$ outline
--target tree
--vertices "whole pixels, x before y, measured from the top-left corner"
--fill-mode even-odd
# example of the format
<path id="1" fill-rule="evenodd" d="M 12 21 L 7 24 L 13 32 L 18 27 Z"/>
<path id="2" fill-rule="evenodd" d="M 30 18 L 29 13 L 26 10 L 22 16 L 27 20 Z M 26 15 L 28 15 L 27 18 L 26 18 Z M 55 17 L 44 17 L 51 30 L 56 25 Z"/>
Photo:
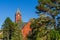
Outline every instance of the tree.
<path id="1" fill-rule="evenodd" d="M 53 23 L 55 28 L 57 27 L 55 27 L 56 25 L 56 20 L 55 20 L 57 15 L 60 13 L 59 11 L 60 9 L 60 5 L 59 7 L 60 3 L 60 0 L 38 0 L 39 5 L 35 7 L 37 8 L 35 9 L 39 10 L 36 12 L 40 15 L 43 11 L 45 15 L 46 14 L 52 17 L 52 20 L 50 21 L 55 21 L 51 23 Z"/>
<path id="2" fill-rule="evenodd" d="M 13 34 L 12 31 L 13 33 L 14 24 L 9 17 L 7 17 L 2 26 L 3 34 L 3 36 L 4 40 L 11 40 L 11 38 Z"/>
<path id="3" fill-rule="evenodd" d="M 58 38 L 59 36 L 56 36 L 59 35 L 59 32 L 58 31 L 56 31 L 56 16 L 58 16 L 58 15 L 60 12 L 59 11 L 60 10 L 60 6 L 59 6 L 60 5 L 60 0 L 38 0 L 38 6 L 36 6 L 37 12 L 36 12 L 39 15 L 39 18 L 36 19 L 34 19 L 34 22 L 33 21 L 31 25 L 32 32 L 28 35 L 28 38 L 29 40 L 53 40 L 54 39 L 54 40 L 59 40 L 59 38 Z M 52 30 L 55 30 L 55 31 L 52 31 Z M 53 34 L 51 34 L 51 31 Z M 54 34 L 55 32 L 56 34 Z M 52 35 L 54 35 L 52 36 Z M 53 37 L 54 36 L 54 38 Z M 57 33 L 56 33 L 57 32 Z"/>
<path id="4" fill-rule="evenodd" d="M 50 36 L 51 40 L 60 40 L 60 36 L 59 31 L 55 30 L 52 30 L 50 34 Z"/>
<path id="5" fill-rule="evenodd" d="M 44 17 L 40 16 L 40 18 L 34 19 L 34 23 L 33 21 L 31 25 L 32 31 L 30 36 L 30 33 L 28 37 L 33 40 L 44 40 L 45 39 L 46 40 L 46 37 L 49 32 L 49 30 L 47 30 L 47 26 L 45 25 L 47 25 L 49 21 L 48 17 Z M 47 21 L 47 19 L 48 19 L 48 20 Z"/>
<path id="6" fill-rule="evenodd" d="M 3 36 L 4 40 L 22 40 L 23 38 L 21 31 L 21 27 L 20 27 L 22 24 L 21 20 L 19 23 L 16 23 L 12 22 L 10 18 L 8 17 L 7 17 L 2 26 L 3 34 Z"/>
<path id="7" fill-rule="evenodd" d="M 58 16 L 60 12 L 59 13 L 60 9 L 60 0 L 38 0 L 38 4 L 39 3 L 37 7 L 36 5 L 37 13 L 38 15 L 45 14 L 49 16 L 50 16 L 50 20 L 47 24 L 49 25 L 46 26 L 49 28 L 48 26 L 50 26 L 50 29 L 52 31 L 51 29 L 54 28 L 55 29 L 55 33 L 58 25 L 56 27 L 56 21 L 57 23 L 56 18 L 57 17 L 58 19 L 57 15 Z M 58 38 L 56 36 L 53 37 Z M 52 35 L 51 33 L 50 37 Z M 48 19 L 47 18 L 47 20 L 48 20 Z M 59 33 L 59 32 L 58 31 L 58 33 Z M 56 34 L 57 34 L 57 33 L 56 32 Z M 52 39 L 51 38 L 51 40 L 52 40 Z M 55 38 L 55 40 L 56 40 L 56 39 Z"/>
<path id="8" fill-rule="evenodd" d="M 14 23 L 14 31 L 12 37 L 12 39 L 10 40 L 23 40 L 23 38 L 21 30 L 22 21 L 21 21 L 17 23 Z"/>

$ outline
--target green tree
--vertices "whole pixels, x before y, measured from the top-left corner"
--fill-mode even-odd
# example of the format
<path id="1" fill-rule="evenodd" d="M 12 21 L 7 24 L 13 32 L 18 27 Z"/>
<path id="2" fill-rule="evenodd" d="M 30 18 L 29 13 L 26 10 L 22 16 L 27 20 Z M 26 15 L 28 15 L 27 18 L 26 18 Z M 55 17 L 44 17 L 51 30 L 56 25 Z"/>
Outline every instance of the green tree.
<path id="1" fill-rule="evenodd" d="M 23 40 L 23 38 L 21 30 L 22 21 L 19 22 L 14 24 L 14 31 L 12 37 L 12 39 L 10 40 Z"/>
<path id="2" fill-rule="evenodd" d="M 21 31 L 21 29 L 16 25 L 18 24 L 15 24 L 14 29 L 13 35 L 11 40 L 22 40 L 23 39 L 22 36 L 23 38 Z"/>
<path id="3" fill-rule="evenodd" d="M 38 0 L 38 6 L 36 6 L 37 12 L 38 15 L 45 14 L 50 16 L 50 21 L 47 23 L 48 25 L 47 26 L 48 28 L 50 28 L 49 32 L 50 31 L 49 33 L 51 33 L 51 31 L 53 32 L 53 34 L 51 34 L 51 35 L 49 34 L 50 36 L 54 34 L 55 36 L 54 35 L 55 39 L 53 38 L 53 36 L 52 36 L 52 39 L 50 38 L 50 40 L 53 40 L 53 39 L 56 40 L 58 37 L 56 37 L 56 34 L 60 32 L 58 32 L 54 34 L 54 32 L 56 32 L 56 30 L 58 25 L 56 26 L 56 18 L 59 15 L 60 12 L 60 0 Z M 51 29 L 55 29 L 55 31 L 52 31 Z M 47 20 L 48 20 L 48 19 Z"/>
<path id="4" fill-rule="evenodd" d="M 35 19 L 33 19 L 33 21 L 31 25 L 32 31 L 28 36 L 28 40 L 44 40 L 45 39 L 46 40 L 47 37 L 46 37 L 49 32 L 49 29 L 48 31 L 46 27 L 47 23 L 48 21 L 49 23 L 49 21 L 48 17 L 44 15 L 44 17 L 40 16 L 39 18 Z M 48 20 L 47 21 L 47 19 L 48 19 Z"/>
<path id="5" fill-rule="evenodd" d="M 59 31 L 55 30 L 52 30 L 50 34 L 50 36 L 51 40 L 59 40 L 60 38 Z"/>
<path id="6" fill-rule="evenodd" d="M 39 15 L 39 18 L 36 19 L 34 19 L 34 22 L 32 22 L 31 27 L 32 28 L 32 32 L 28 35 L 28 40 L 59 40 L 59 38 L 58 37 L 60 37 L 58 36 L 59 35 L 59 32 L 58 31 L 56 31 L 56 16 L 58 16 L 59 13 L 60 13 L 59 11 L 60 11 L 60 0 L 38 0 L 38 6 L 36 6 L 37 12 L 36 12 Z M 54 29 L 55 31 L 53 31 Z M 52 35 L 54 35 L 52 36 Z M 52 33 L 51 33 L 52 32 Z M 57 32 L 57 33 L 56 32 Z M 54 37 L 53 37 L 54 36 Z"/>
<path id="7" fill-rule="evenodd" d="M 36 12 L 40 15 L 43 11 L 44 13 L 45 14 L 46 14 L 52 17 L 51 23 L 53 23 L 55 28 L 56 28 L 56 20 L 55 20 L 57 15 L 60 13 L 60 0 L 38 0 L 38 4 L 39 3 L 37 7 L 36 5 L 36 9 L 39 11 Z"/>
<path id="8" fill-rule="evenodd" d="M 3 36 L 4 40 L 10 40 L 13 34 L 13 32 L 12 34 L 13 30 L 14 24 L 9 17 L 7 17 L 2 26 L 3 34 Z"/>
<path id="9" fill-rule="evenodd" d="M 10 18 L 8 17 L 7 17 L 2 26 L 3 34 L 3 36 L 4 40 L 22 40 L 23 38 L 21 31 L 21 27 L 23 23 L 22 22 L 21 20 L 19 23 L 16 23 L 12 22 Z"/>

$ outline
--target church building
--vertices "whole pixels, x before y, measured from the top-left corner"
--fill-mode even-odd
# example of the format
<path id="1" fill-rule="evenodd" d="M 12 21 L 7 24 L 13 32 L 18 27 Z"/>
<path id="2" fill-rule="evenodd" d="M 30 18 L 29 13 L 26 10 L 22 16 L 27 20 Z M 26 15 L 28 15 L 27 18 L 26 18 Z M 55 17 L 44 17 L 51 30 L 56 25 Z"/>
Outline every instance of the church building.
<path id="1" fill-rule="evenodd" d="M 21 29 L 22 34 L 23 36 L 23 40 L 26 40 L 27 35 L 28 35 L 31 30 L 30 26 L 31 24 L 30 20 L 29 22 L 25 23 L 24 24 L 22 28 Z M 15 15 L 15 21 L 16 23 L 20 21 L 21 19 L 22 21 L 22 16 L 20 10 L 18 9 Z"/>

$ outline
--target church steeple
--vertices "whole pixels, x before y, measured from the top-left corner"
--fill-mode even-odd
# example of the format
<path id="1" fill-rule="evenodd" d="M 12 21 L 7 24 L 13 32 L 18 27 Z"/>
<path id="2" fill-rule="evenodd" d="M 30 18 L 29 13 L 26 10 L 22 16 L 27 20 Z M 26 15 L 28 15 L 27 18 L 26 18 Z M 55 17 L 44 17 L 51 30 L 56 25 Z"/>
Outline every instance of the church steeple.
<path id="1" fill-rule="evenodd" d="M 15 22 L 19 22 L 20 21 L 22 17 L 21 16 L 20 10 L 18 8 L 15 15 Z"/>
<path id="2" fill-rule="evenodd" d="M 19 13 L 20 13 L 20 11 L 18 7 L 16 14 Z"/>

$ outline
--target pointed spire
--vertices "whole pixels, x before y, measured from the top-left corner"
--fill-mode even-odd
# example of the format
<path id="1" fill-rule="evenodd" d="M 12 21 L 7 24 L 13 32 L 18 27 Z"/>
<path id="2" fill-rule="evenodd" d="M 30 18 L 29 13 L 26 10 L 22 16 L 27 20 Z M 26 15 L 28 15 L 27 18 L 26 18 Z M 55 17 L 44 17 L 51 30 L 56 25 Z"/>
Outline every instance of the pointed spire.
<path id="1" fill-rule="evenodd" d="M 16 13 L 20 13 L 20 12 L 19 8 L 18 8 Z"/>
<path id="2" fill-rule="evenodd" d="M 23 16 L 21 16 L 19 8 L 18 8 L 15 15 L 15 22 L 17 22 L 22 19 L 20 18 Z"/>

